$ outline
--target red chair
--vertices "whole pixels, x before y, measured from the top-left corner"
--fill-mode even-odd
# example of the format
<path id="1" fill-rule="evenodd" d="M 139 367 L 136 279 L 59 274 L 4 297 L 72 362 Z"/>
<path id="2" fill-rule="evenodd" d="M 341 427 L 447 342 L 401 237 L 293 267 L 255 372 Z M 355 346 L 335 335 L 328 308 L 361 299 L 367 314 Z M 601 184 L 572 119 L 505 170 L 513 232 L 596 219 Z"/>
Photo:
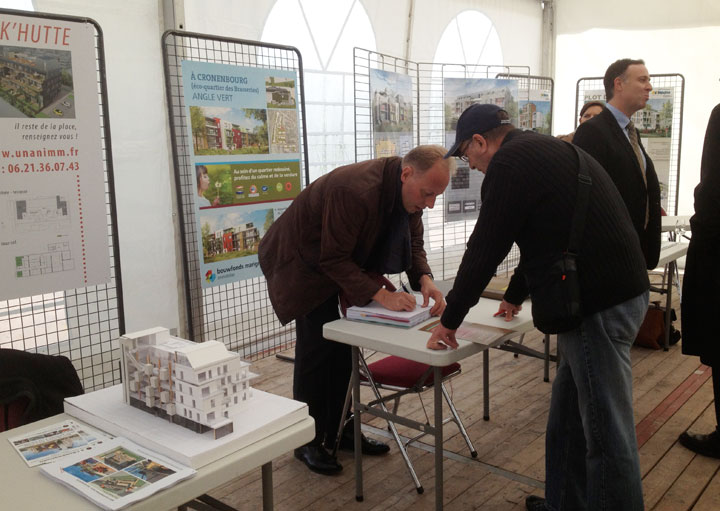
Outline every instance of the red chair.
<path id="1" fill-rule="evenodd" d="M 393 407 L 392 414 L 397 414 L 400 399 L 404 394 L 415 393 L 419 394 L 433 387 L 434 383 L 434 378 L 432 366 L 395 356 L 389 356 L 368 365 L 361 353 L 360 359 L 361 369 L 361 383 L 371 388 L 376 398 L 372 404 L 376 404 L 387 412 L 385 402 L 393 400 Z M 451 421 L 456 423 L 460 433 L 465 441 L 473 458 L 477 458 L 477 453 L 458 414 L 450 396 L 443 382 L 461 373 L 461 367 L 458 362 L 442 368 L 441 391 L 449 407 L 451 416 L 443 420 L 443 425 Z M 407 451 L 407 446 L 427 433 L 422 433 L 405 441 L 400 437 L 394 422 L 388 420 L 388 428 L 394 439 L 404 460 L 417 491 L 420 495 L 424 490 L 418 478 Z M 351 387 L 348 387 L 344 411 L 342 417 L 346 417 L 351 398 Z M 337 444 L 347 421 L 341 421 Z M 385 390 L 392 393 L 384 397 L 379 392 Z"/>
<path id="2" fill-rule="evenodd" d="M 28 423 L 28 417 L 34 401 L 33 393 L 27 389 L 23 389 L 15 383 L 5 382 L 2 389 L 0 389 L 0 433 Z"/>

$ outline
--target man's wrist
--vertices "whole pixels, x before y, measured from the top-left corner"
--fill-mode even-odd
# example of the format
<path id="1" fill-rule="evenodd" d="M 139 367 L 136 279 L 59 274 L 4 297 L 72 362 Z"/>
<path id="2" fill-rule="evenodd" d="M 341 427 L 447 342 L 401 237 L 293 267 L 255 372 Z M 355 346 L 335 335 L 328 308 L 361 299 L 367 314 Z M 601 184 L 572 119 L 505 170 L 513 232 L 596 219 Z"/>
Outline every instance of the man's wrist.
<path id="1" fill-rule="evenodd" d="M 419 281 L 420 280 L 422 280 L 426 275 L 432 281 L 434 281 L 434 277 L 432 273 L 423 273 L 420 277 Z"/>

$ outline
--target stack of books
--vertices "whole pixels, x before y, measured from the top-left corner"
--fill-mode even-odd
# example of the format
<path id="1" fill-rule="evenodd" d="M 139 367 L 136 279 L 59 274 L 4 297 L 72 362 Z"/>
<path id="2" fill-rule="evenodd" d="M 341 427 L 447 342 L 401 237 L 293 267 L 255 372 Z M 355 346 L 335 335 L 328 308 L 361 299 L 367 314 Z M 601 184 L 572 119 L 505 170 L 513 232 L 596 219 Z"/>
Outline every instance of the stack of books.
<path id="1" fill-rule="evenodd" d="M 410 311 L 394 311 L 387 309 L 375 301 L 371 301 L 368 305 L 360 307 L 358 306 L 348 307 L 346 314 L 347 319 L 351 320 L 378 323 L 408 328 L 416 325 L 430 318 L 430 310 L 433 303 L 432 299 L 427 307 L 422 307 L 423 297 L 419 294 L 415 294 L 417 304 L 414 310 Z"/>

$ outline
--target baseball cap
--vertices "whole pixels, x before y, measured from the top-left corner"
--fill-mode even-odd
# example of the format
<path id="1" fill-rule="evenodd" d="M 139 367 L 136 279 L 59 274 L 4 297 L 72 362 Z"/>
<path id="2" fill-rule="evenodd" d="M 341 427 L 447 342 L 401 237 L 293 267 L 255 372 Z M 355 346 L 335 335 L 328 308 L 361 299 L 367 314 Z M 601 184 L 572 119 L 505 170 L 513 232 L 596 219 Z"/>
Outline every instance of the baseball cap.
<path id="1" fill-rule="evenodd" d="M 475 134 L 483 134 L 503 124 L 509 124 L 511 120 L 500 120 L 497 115 L 499 111 L 506 111 L 497 105 L 489 104 L 473 104 L 463 111 L 458 120 L 456 131 L 456 141 L 444 157 L 445 158 L 456 156 L 459 148 L 463 141 L 470 139 Z"/>

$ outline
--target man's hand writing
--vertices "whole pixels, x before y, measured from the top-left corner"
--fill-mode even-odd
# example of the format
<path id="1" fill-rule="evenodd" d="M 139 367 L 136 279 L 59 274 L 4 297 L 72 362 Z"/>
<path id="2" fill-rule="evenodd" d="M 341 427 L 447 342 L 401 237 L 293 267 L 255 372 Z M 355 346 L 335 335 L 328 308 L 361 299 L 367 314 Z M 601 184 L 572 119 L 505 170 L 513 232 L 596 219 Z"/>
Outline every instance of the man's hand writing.
<path id="1" fill-rule="evenodd" d="M 414 295 L 403 292 L 391 292 L 384 288 L 382 288 L 371 298 L 387 309 L 394 311 L 411 311 L 415 309 L 416 301 Z"/>

